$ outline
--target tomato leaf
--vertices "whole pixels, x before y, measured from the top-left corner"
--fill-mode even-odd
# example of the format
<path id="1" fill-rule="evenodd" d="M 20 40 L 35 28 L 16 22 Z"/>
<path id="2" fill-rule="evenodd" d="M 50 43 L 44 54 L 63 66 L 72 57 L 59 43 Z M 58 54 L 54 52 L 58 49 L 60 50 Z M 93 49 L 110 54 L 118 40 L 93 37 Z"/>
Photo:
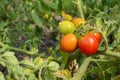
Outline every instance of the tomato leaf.
<path id="1" fill-rule="evenodd" d="M 17 66 L 19 63 L 17 59 L 14 55 L 14 52 L 6 52 L 2 55 L 2 59 L 4 59 L 6 64 L 6 65 L 10 66 L 9 65 L 13 66 Z"/>
<path id="2" fill-rule="evenodd" d="M 42 21 L 35 10 L 32 10 L 31 12 L 32 18 L 35 24 L 39 26 L 40 29 L 42 26 Z"/>
<path id="3" fill-rule="evenodd" d="M 96 74 L 97 73 L 101 72 L 101 69 L 98 67 L 92 67 L 91 71 Z"/>
<path id="4" fill-rule="evenodd" d="M 59 68 L 59 64 L 53 61 L 52 61 L 48 64 L 48 68 L 53 71 L 57 71 Z"/>
<path id="5" fill-rule="evenodd" d="M 59 0 L 42 0 L 47 6 L 55 10 L 56 10 L 59 2 Z"/>
<path id="6" fill-rule="evenodd" d="M 30 74 L 30 77 L 29 75 L 28 80 L 38 80 L 35 75 L 36 74 Z"/>
<path id="7" fill-rule="evenodd" d="M 116 66 L 113 66 L 109 67 L 106 71 L 109 73 L 114 73 L 118 71 L 118 70 Z"/>
<path id="8" fill-rule="evenodd" d="M 103 23 L 101 19 L 99 18 L 97 18 L 96 21 L 96 25 L 100 27 L 104 26 L 103 25 Z"/>
<path id="9" fill-rule="evenodd" d="M 5 65 L 6 65 L 4 61 L 3 60 L 5 59 L 1 60 L 0 58 L 0 64 L 5 67 Z"/>
<path id="10" fill-rule="evenodd" d="M 32 60 L 26 59 L 20 62 L 20 64 L 22 64 L 27 68 L 31 69 L 35 69 L 35 66 Z"/>
<path id="11" fill-rule="evenodd" d="M 0 80 L 5 80 L 5 78 L 2 72 L 0 70 Z"/>
<path id="12" fill-rule="evenodd" d="M 64 70 L 65 65 L 66 66 L 68 59 L 68 54 L 62 51 L 60 51 L 60 54 L 63 60 L 63 64 L 61 66 Z"/>
<path id="13" fill-rule="evenodd" d="M 45 4 L 43 0 L 39 0 L 38 3 L 38 10 L 43 13 L 51 13 L 51 9 Z"/>
<path id="14" fill-rule="evenodd" d="M 58 14 L 61 14 L 62 8 L 62 1 L 60 0 L 59 1 L 56 11 Z"/>

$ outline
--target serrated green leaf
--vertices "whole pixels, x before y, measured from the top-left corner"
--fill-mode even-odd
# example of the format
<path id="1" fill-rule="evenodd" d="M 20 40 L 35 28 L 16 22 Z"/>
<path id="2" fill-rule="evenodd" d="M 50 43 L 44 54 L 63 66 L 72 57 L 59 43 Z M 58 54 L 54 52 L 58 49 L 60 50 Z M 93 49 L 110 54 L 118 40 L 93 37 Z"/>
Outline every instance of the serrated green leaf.
<path id="1" fill-rule="evenodd" d="M 36 57 L 33 62 L 35 66 L 40 68 L 42 65 L 42 63 L 43 65 L 45 61 L 46 60 L 40 57 Z"/>
<path id="2" fill-rule="evenodd" d="M 32 10 L 31 12 L 32 18 L 35 24 L 39 26 L 40 29 L 42 26 L 42 21 L 39 16 L 35 10 Z"/>
<path id="3" fill-rule="evenodd" d="M 47 6 L 55 10 L 56 10 L 59 2 L 59 0 L 42 0 Z"/>
<path id="4" fill-rule="evenodd" d="M 24 71 L 23 67 L 19 66 L 15 67 L 17 68 L 13 68 L 15 69 L 14 74 L 21 75 L 23 74 L 23 69 Z"/>
<path id="5" fill-rule="evenodd" d="M 63 4 L 66 8 L 69 8 L 71 6 L 72 8 L 71 3 L 72 5 L 72 0 L 62 0 Z"/>
<path id="6" fill-rule="evenodd" d="M 37 54 L 38 53 L 38 49 L 34 47 L 32 47 L 31 49 L 30 47 L 30 52 L 33 54 Z"/>
<path id="7" fill-rule="evenodd" d="M 51 13 L 51 9 L 42 1 L 44 0 L 39 0 L 38 3 L 38 10 L 43 13 L 49 13 L 47 14 Z"/>
<path id="8" fill-rule="evenodd" d="M 59 68 L 59 64 L 53 61 L 52 61 L 48 64 L 48 68 L 53 71 L 57 71 Z"/>
<path id="9" fill-rule="evenodd" d="M 17 66 L 19 63 L 16 57 L 15 55 L 14 57 L 14 52 L 6 52 L 2 55 L 2 59 L 6 60 L 5 61 L 6 65 Z"/>
<path id="10" fill-rule="evenodd" d="M 0 64 L 5 67 L 6 66 L 5 62 L 0 59 Z"/>
<path id="11" fill-rule="evenodd" d="M 96 21 L 96 25 L 100 27 L 104 26 L 103 25 L 103 23 L 101 19 L 99 18 L 97 18 Z"/>
<path id="12" fill-rule="evenodd" d="M 64 68 L 66 66 L 68 59 L 68 54 L 62 51 L 61 50 L 60 54 L 63 60 L 62 68 Z"/>
<path id="13" fill-rule="evenodd" d="M 5 78 L 2 72 L 0 70 L 0 80 L 5 80 Z"/>
<path id="14" fill-rule="evenodd" d="M 30 74 L 30 77 L 29 75 L 28 80 L 38 80 L 35 75 L 36 74 Z"/>
<path id="15" fill-rule="evenodd" d="M 62 2 L 63 1 L 59 0 L 59 2 L 56 10 L 57 14 L 61 14 L 62 8 Z"/>
<path id="16" fill-rule="evenodd" d="M 109 67 L 106 71 L 109 73 L 114 73 L 118 71 L 118 68 L 115 66 L 111 66 L 113 67 Z"/>
<path id="17" fill-rule="evenodd" d="M 35 69 L 35 65 L 34 65 L 33 61 L 29 60 L 30 59 L 26 59 L 22 61 L 19 63 L 25 66 L 25 67 L 31 69 Z"/>
<path id="18" fill-rule="evenodd" d="M 101 71 L 102 70 L 98 67 L 92 67 L 91 70 L 93 73 L 100 73 Z"/>

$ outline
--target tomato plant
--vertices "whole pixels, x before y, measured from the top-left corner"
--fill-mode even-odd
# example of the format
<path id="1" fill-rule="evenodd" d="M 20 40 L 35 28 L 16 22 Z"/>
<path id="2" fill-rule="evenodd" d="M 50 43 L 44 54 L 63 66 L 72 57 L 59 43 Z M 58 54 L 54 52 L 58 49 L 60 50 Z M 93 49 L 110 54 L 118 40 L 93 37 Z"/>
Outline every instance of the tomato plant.
<path id="1" fill-rule="evenodd" d="M 60 44 L 60 49 L 63 51 L 68 52 L 72 52 L 76 50 L 77 46 L 77 39 L 75 35 L 73 34 L 66 34 L 68 35 L 64 35 L 61 39 Z"/>
<path id="2" fill-rule="evenodd" d="M 81 52 L 82 52 L 87 55 L 91 55 L 95 54 L 95 53 L 98 49 L 99 44 L 98 43 L 97 39 L 95 38 L 94 34 L 87 34 L 84 36 L 79 38 L 78 41 L 78 46 Z"/>
<path id="3" fill-rule="evenodd" d="M 0 80 L 120 80 L 120 60 L 119 62 L 120 56 L 120 0 L 0 0 Z M 97 28 L 92 27 L 97 25 Z M 93 31 L 90 33 L 88 32 Z"/>
<path id="4" fill-rule="evenodd" d="M 59 28 L 60 32 L 64 34 L 73 33 L 75 29 L 75 27 L 73 23 L 69 21 L 63 21 L 59 22 Z"/>

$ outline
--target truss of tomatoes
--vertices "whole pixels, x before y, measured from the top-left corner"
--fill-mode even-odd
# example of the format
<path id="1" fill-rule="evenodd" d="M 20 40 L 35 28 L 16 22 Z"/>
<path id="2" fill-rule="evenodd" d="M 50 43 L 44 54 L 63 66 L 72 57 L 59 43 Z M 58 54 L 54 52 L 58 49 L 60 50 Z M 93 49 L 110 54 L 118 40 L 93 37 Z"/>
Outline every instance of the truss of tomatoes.
<path id="1" fill-rule="evenodd" d="M 76 34 L 73 34 L 74 29 L 75 31 L 75 26 L 74 26 L 76 23 L 75 24 L 69 21 L 63 21 L 59 23 L 59 28 L 60 32 L 64 34 L 65 35 L 61 38 L 60 43 L 60 49 L 65 52 L 69 52 L 67 53 L 73 52 L 77 49 L 79 48 L 82 53 L 89 56 L 95 54 L 97 51 L 100 43 L 102 39 L 102 37 L 100 33 L 88 33 L 78 38 L 74 35 Z M 77 21 L 77 22 L 82 23 L 82 22 Z M 85 21 L 84 22 L 85 24 Z"/>

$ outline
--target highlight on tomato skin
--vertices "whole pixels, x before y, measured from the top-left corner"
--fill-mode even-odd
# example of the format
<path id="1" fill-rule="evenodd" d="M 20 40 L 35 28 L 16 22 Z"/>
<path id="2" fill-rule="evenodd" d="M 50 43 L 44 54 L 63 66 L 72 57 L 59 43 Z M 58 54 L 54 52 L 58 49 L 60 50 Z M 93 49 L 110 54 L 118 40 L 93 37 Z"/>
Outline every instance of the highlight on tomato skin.
<path id="1" fill-rule="evenodd" d="M 98 49 L 99 44 L 97 40 L 94 35 L 95 34 L 88 33 L 90 34 L 86 34 L 85 36 L 79 38 L 78 41 L 78 48 L 79 48 L 82 53 L 83 51 L 83 54 L 90 56 L 90 55 L 94 55 Z"/>
<path id="2" fill-rule="evenodd" d="M 72 52 L 76 50 L 77 46 L 77 38 L 74 34 L 70 33 L 72 34 L 67 34 L 62 37 L 60 43 L 60 49 L 65 52 Z"/>

